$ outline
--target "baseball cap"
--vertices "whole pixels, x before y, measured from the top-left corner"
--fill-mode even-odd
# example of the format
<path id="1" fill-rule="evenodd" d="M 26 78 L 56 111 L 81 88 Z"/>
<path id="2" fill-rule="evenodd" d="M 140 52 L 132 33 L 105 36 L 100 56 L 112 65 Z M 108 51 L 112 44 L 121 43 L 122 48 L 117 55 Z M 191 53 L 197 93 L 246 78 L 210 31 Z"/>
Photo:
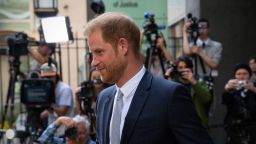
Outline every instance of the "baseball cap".
<path id="1" fill-rule="evenodd" d="M 41 77 L 54 76 L 58 75 L 57 74 L 57 69 L 55 65 L 56 64 L 51 63 L 50 66 L 48 63 L 44 63 L 40 68 L 41 73 Z"/>

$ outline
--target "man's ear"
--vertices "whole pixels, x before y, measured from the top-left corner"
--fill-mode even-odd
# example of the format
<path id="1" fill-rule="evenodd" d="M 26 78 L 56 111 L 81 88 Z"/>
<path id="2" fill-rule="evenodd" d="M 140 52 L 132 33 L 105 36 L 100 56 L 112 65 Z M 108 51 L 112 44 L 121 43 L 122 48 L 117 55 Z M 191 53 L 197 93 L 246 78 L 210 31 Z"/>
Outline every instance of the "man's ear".
<path id="1" fill-rule="evenodd" d="M 122 51 L 120 51 L 123 55 L 127 55 L 128 53 L 128 49 L 129 45 L 127 39 L 123 38 L 120 38 L 118 42 L 118 48 Z"/>

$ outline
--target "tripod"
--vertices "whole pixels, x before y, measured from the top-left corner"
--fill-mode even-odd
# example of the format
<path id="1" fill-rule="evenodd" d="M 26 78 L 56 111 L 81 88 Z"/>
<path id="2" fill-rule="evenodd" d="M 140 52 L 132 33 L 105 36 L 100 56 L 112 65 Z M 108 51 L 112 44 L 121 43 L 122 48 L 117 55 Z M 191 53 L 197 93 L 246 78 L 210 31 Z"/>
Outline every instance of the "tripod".
<path id="1" fill-rule="evenodd" d="M 10 115 L 8 119 L 8 127 L 11 128 L 12 128 L 12 124 L 14 116 L 14 107 L 15 89 L 15 82 L 17 82 L 19 78 L 25 78 L 25 75 L 21 72 L 19 67 L 20 65 L 20 63 L 19 56 L 12 56 L 14 57 L 9 57 L 9 62 L 10 66 L 9 73 L 10 71 L 10 76 L 8 89 L 6 101 L 4 108 L 4 112 L 2 116 L 2 125 L 1 129 L 5 128 L 4 127 L 4 123 L 7 115 L 8 109 L 10 106 Z M 1 135 L 0 139 L 2 137 Z"/>

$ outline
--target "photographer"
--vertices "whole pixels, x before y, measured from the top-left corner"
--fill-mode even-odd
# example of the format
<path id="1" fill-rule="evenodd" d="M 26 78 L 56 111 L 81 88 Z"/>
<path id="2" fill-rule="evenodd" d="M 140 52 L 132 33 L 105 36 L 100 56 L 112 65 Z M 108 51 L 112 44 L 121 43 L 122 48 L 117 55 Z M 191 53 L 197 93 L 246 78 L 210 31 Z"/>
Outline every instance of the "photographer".
<path id="1" fill-rule="evenodd" d="M 234 79 L 230 79 L 225 86 L 225 89 L 222 96 L 222 103 L 227 106 L 227 113 L 225 119 L 226 129 L 228 138 L 228 144 L 237 144 L 246 143 L 251 144 L 256 142 L 256 134 L 255 130 L 256 118 L 256 88 L 250 80 L 252 73 L 250 67 L 246 64 L 237 64 L 234 69 L 234 73 L 235 77 Z"/>
<path id="2" fill-rule="evenodd" d="M 183 43 L 184 47 L 183 48 L 185 55 L 192 56 L 197 56 L 193 59 L 198 59 L 196 64 L 195 65 L 196 69 L 195 74 L 200 77 L 207 76 L 216 76 L 218 75 L 216 69 L 218 66 L 219 62 L 221 58 L 222 50 L 222 44 L 209 38 L 208 34 L 209 32 L 210 24 L 208 20 L 204 18 L 201 18 L 196 24 L 196 28 L 194 28 L 192 32 L 196 30 L 199 34 L 199 38 L 195 37 L 192 39 L 194 42 L 189 43 L 188 36 L 189 31 L 191 31 L 191 25 L 195 25 L 195 22 L 190 21 L 186 23 L 185 24 L 183 30 Z M 192 34 L 190 33 L 191 38 Z"/>
<path id="3" fill-rule="evenodd" d="M 88 117 L 83 117 L 78 115 L 73 118 L 67 117 L 63 117 L 65 116 L 60 117 L 55 121 L 47 127 L 47 128 L 42 134 L 39 138 L 38 140 L 41 144 L 45 144 L 49 143 L 54 144 L 65 144 L 63 143 L 72 144 L 94 144 L 96 143 L 89 138 L 90 129 L 89 131 L 90 123 L 87 118 Z M 65 140 L 64 138 L 55 136 L 55 133 L 58 127 L 62 126 L 63 125 L 67 128 L 65 132 Z"/>
<path id="4" fill-rule="evenodd" d="M 205 106 L 211 99 L 211 95 L 204 81 L 199 80 L 199 81 L 194 78 L 193 69 L 193 64 L 190 58 L 188 57 L 179 57 L 175 64 L 175 67 L 172 67 L 167 70 L 166 74 L 165 74 L 168 78 L 183 84 L 184 85 L 189 89 L 191 94 L 193 103 L 195 107 L 197 113 L 201 121 L 202 125 L 206 128 L 208 128 L 208 116 L 206 108 L 205 110 Z"/>
<path id="5" fill-rule="evenodd" d="M 81 98 L 84 97 L 90 97 L 91 103 L 90 101 L 91 108 L 95 113 L 96 101 L 97 96 L 105 87 L 106 89 L 107 85 L 101 81 L 100 76 L 100 75 L 99 71 L 95 70 L 97 69 L 93 67 L 94 68 L 91 68 L 89 76 L 90 74 L 90 80 L 88 81 L 92 82 L 89 84 L 93 84 L 89 87 L 84 87 L 84 91 L 82 92 L 89 92 L 87 93 L 81 93 L 81 86 L 77 88 L 75 94 L 76 92 L 76 110 L 78 114 L 83 114 L 84 112 L 85 111 L 81 109 Z M 89 94 L 93 96 L 91 96 L 87 95 Z M 88 89 L 89 88 L 91 89 Z"/>
<path id="6" fill-rule="evenodd" d="M 51 105 L 51 107 L 41 113 L 41 118 L 43 119 L 48 118 L 48 124 L 52 123 L 57 117 L 62 116 L 73 116 L 73 100 L 72 91 L 70 87 L 65 83 L 61 81 L 60 80 L 58 75 L 56 66 L 52 63 L 46 63 L 41 66 L 41 77 L 44 78 L 48 78 L 52 80 L 54 84 L 55 90 L 55 103 Z"/>
<path id="7" fill-rule="evenodd" d="M 164 69 L 166 69 L 167 63 L 168 62 L 172 61 L 173 59 L 170 53 L 167 49 L 167 47 L 165 39 L 162 33 L 160 32 L 159 31 L 156 39 L 156 43 L 154 47 L 149 47 L 147 50 L 147 57 L 149 57 L 149 50 L 152 49 L 153 49 L 152 55 L 151 59 L 146 60 L 146 61 L 150 61 L 151 64 L 149 69 L 151 73 L 157 76 L 161 76 L 162 77 L 164 76 L 164 72 L 162 70 L 161 64 L 165 65 L 164 66 Z M 141 39 L 145 38 L 144 37 L 144 32 L 142 32 L 141 37 L 142 35 Z"/>

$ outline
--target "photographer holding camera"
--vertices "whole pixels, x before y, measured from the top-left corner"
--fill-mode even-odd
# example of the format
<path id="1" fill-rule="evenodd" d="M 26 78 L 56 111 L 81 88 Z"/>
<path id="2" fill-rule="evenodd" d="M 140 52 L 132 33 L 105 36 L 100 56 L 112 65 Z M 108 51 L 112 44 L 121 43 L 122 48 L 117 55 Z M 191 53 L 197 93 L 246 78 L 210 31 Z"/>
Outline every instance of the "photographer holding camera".
<path id="1" fill-rule="evenodd" d="M 197 113 L 203 126 L 206 128 L 208 128 L 208 116 L 206 108 L 205 110 L 205 106 L 211 99 L 211 95 L 204 81 L 199 80 L 199 81 L 195 79 L 193 72 L 193 65 L 192 60 L 188 57 L 179 57 L 177 61 L 175 62 L 175 66 L 168 69 L 165 75 L 170 79 L 180 83 L 186 86 L 190 91 L 192 98 L 193 103 L 195 107 Z"/>
<path id="2" fill-rule="evenodd" d="M 143 27 L 143 31 L 141 35 L 141 42 L 143 41 L 144 37 L 145 36 L 148 46 L 146 53 L 145 63 L 145 67 L 154 75 L 163 77 L 166 69 L 167 63 L 168 61 L 172 61 L 172 57 L 169 51 L 168 51 L 165 39 L 163 33 L 158 30 L 160 30 L 165 28 L 165 26 L 159 25 L 158 26 L 155 22 L 154 14 L 146 13 L 144 15 L 145 19 Z"/>
<path id="3" fill-rule="evenodd" d="M 51 105 L 51 107 L 41 113 L 41 118 L 43 119 L 48 118 L 48 124 L 52 123 L 57 117 L 62 116 L 73 116 L 73 99 L 72 92 L 71 88 L 67 84 L 63 82 L 59 79 L 59 75 L 57 73 L 57 69 L 54 63 L 46 63 L 41 66 L 41 77 L 44 78 L 48 78 L 52 80 L 54 84 L 55 92 L 55 103 Z"/>
<path id="4" fill-rule="evenodd" d="M 227 113 L 224 121 L 226 125 L 226 129 L 228 138 L 228 144 L 239 144 L 243 143 L 254 144 L 256 141 L 256 134 L 255 130 L 256 118 L 256 88 L 253 83 L 250 79 L 252 72 L 250 68 L 247 64 L 237 64 L 234 69 L 235 78 L 229 80 L 225 86 L 225 89 L 222 95 L 222 103 L 227 106 Z"/>
<path id="5" fill-rule="evenodd" d="M 218 75 L 216 69 L 218 66 L 219 62 L 221 58 L 222 48 L 223 50 L 221 43 L 220 43 L 209 38 L 208 34 L 209 32 L 210 24 L 208 20 L 204 18 L 201 18 L 197 23 L 195 20 L 186 22 L 183 29 L 183 43 L 184 47 L 183 48 L 185 55 L 191 56 L 195 56 L 194 59 L 199 59 L 199 60 L 195 65 L 195 75 L 196 75 L 202 78 L 202 77 L 207 76 L 216 76 Z M 190 37 L 193 37 L 190 39 L 194 41 L 190 43 L 189 44 L 188 36 L 189 31 L 190 33 Z M 194 36 L 195 33 L 198 33 L 197 36 Z"/>
<path id="6" fill-rule="evenodd" d="M 164 73 L 161 68 L 161 63 L 165 64 L 164 65 L 164 69 L 166 69 L 166 65 L 168 61 L 172 61 L 172 57 L 168 50 L 167 50 L 166 46 L 166 42 L 164 38 L 162 33 L 159 33 L 159 37 L 156 40 L 156 48 L 157 50 L 153 52 L 151 59 L 151 63 L 150 72 L 155 75 L 158 76 L 162 76 L 163 78 L 164 74 Z M 160 58 L 161 56 L 161 60 Z"/>
<path id="7" fill-rule="evenodd" d="M 47 128 L 42 134 L 39 138 L 38 141 L 42 144 L 49 144 L 47 143 L 54 144 L 65 144 L 63 143 L 70 144 L 95 144 L 95 142 L 91 140 L 89 136 L 90 130 L 90 123 L 87 117 L 86 117 L 78 115 L 73 118 L 62 116 L 60 117 L 48 126 Z M 64 126 L 67 128 L 65 132 L 65 140 L 64 138 L 55 136 L 55 133 L 58 127 L 61 127 L 59 126 Z"/>
<path id="8" fill-rule="evenodd" d="M 82 109 L 86 106 L 82 106 L 81 100 L 82 100 L 85 98 L 90 98 L 90 103 L 89 101 L 90 109 L 92 109 L 95 113 L 96 105 L 96 100 L 97 96 L 103 89 L 107 87 L 106 84 L 102 82 L 100 78 L 100 74 L 99 71 L 97 71 L 95 67 L 94 67 L 90 69 L 89 80 L 82 83 L 76 90 L 76 110 L 78 114 L 86 114 L 86 112 L 87 110 Z M 86 83 L 90 85 L 86 87 L 85 82 L 88 82 Z M 86 107 L 88 107 L 87 105 Z"/>

